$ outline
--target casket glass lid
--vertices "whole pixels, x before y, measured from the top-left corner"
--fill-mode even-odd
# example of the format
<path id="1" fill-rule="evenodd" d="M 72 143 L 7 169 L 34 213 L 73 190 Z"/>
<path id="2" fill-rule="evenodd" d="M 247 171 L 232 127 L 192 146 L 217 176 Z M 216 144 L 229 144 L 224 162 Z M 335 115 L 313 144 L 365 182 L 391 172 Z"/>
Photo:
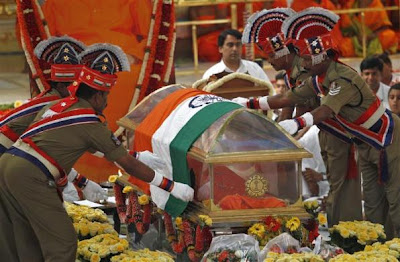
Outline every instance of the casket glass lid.
<path id="1" fill-rule="evenodd" d="M 303 158 L 311 157 L 311 154 L 304 150 L 298 142 L 285 132 L 277 123 L 270 120 L 267 117 L 256 111 L 243 108 L 239 108 L 224 115 L 216 121 L 194 142 L 189 154 L 194 157 L 204 162 L 211 163 L 243 162 L 254 161 L 265 161 L 300 160 Z M 180 85 L 172 85 L 161 88 L 148 96 L 117 123 L 126 128 L 133 130 L 139 125 L 157 104 L 170 94 L 177 90 L 186 88 Z"/>

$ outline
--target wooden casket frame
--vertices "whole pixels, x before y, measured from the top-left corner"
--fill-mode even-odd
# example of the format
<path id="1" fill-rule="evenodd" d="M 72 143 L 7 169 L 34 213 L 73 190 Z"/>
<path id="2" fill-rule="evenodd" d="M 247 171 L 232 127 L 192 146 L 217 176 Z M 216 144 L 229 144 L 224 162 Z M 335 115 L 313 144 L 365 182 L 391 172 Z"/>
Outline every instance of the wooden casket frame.
<path id="1" fill-rule="evenodd" d="M 223 153 L 223 155 L 210 155 L 200 149 L 193 146 L 188 153 L 189 157 L 209 165 L 229 163 L 257 162 L 266 161 L 276 162 L 289 160 L 292 161 L 300 161 L 297 179 L 300 186 L 299 191 L 299 199 L 295 203 L 285 207 L 257 209 L 233 210 L 222 210 L 213 204 L 213 198 L 210 205 L 206 207 L 203 203 L 195 202 L 191 202 L 185 211 L 186 215 L 196 220 L 199 214 L 205 214 L 211 217 L 213 221 L 213 228 L 240 228 L 247 227 L 265 217 L 269 215 L 296 216 L 300 218 L 309 218 L 309 214 L 305 210 L 302 203 L 301 194 L 301 160 L 304 158 L 309 158 L 313 156 L 306 150 L 291 136 L 285 132 L 283 132 L 288 138 L 292 142 L 298 147 L 292 150 L 275 150 Z M 127 132 L 135 130 L 139 124 L 135 123 L 125 116 L 116 123 L 127 130 Z M 122 184 L 132 186 L 137 191 L 142 192 L 142 190 L 128 181 L 128 175 L 124 175 L 118 178 L 118 182 Z M 253 113 L 259 115 L 271 122 L 265 115 L 255 112 Z M 283 130 L 279 125 L 275 124 L 278 129 Z M 249 110 L 244 108 L 239 110 Z M 144 102 L 148 97 L 141 101 Z M 158 90 L 153 93 L 161 91 Z M 210 175 L 213 176 L 212 172 Z"/>

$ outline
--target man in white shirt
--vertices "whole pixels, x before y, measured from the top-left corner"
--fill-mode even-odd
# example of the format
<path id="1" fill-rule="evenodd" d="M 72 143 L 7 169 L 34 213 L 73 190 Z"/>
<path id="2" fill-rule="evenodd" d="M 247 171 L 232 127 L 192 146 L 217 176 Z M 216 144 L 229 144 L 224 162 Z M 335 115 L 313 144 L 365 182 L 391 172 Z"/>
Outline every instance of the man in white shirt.
<path id="1" fill-rule="evenodd" d="M 235 72 L 242 73 L 246 73 L 254 77 L 267 81 L 269 81 L 269 79 L 262 68 L 256 63 L 248 60 L 241 59 L 242 47 L 242 34 L 238 31 L 233 29 L 229 29 L 224 31 L 219 35 L 218 40 L 219 51 L 222 55 L 221 61 L 210 68 L 203 74 L 203 79 L 208 79 L 211 75 L 218 74 L 224 72 L 231 73 Z"/>
<path id="2" fill-rule="evenodd" d="M 398 73 L 394 73 L 393 70 L 392 66 L 392 62 L 387 52 L 385 52 L 376 56 L 383 62 L 382 78 L 381 82 L 391 87 L 392 86 L 395 84 L 400 82 L 400 74 Z"/>
<path id="3" fill-rule="evenodd" d="M 386 108 L 390 110 L 388 99 L 388 95 L 390 87 L 382 82 L 382 76 L 383 64 L 382 60 L 376 57 L 370 57 L 363 60 L 360 65 L 360 70 L 362 78 L 364 79 L 369 86 L 373 92 L 380 100 Z"/>

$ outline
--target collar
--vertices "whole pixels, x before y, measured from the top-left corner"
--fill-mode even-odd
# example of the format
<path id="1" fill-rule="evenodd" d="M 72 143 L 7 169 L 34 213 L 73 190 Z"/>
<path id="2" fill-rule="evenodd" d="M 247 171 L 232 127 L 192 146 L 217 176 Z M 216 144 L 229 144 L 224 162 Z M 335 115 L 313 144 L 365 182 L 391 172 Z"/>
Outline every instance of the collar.
<path id="1" fill-rule="evenodd" d="M 235 71 L 234 71 L 227 66 L 224 62 L 222 58 L 220 63 L 223 65 L 224 69 L 224 71 L 231 73 L 236 72 L 244 72 L 245 70 L 244 65 L 241 58 L 240 63 L 240 64 L 238 69 Z"/>

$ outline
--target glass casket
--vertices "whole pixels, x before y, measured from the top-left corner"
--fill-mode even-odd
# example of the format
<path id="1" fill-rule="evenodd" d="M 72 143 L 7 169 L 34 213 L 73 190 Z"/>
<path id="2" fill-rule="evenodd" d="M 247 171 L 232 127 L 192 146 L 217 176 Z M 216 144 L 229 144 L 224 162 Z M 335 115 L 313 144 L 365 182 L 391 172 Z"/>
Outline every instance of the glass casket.
<path id="1" fill-rule="evenodd" d="M 307 214 L 302 206 L 301 195 L 301 159 L 313 156 L 304 149 L 288 134 L 277 124 L 256 111 L 238 107 L 220 117 L 201 133 L 191 146 L 186 156 L 178 161 L 186 161 L 190 172 L 191 185 L 195 191 L 194 201 L 185 209 L 185 213 L 204 213 L 212 217 L 214 226 L 223 225 L 248 225 L 267 215 L 291 215 L 305 218 Z M 178 90 L 186 88 L 180 85 L 172 85 L 160 89 L 154 92 L 147 97 L 117 123 L 127 130 L 127 140 L 129 147 L 133 145 L 132 141 L 140 136 L 134 133 L 152 110 L 167 97 Z M 120 180 L 129 183 L 125 178 Z"/>

